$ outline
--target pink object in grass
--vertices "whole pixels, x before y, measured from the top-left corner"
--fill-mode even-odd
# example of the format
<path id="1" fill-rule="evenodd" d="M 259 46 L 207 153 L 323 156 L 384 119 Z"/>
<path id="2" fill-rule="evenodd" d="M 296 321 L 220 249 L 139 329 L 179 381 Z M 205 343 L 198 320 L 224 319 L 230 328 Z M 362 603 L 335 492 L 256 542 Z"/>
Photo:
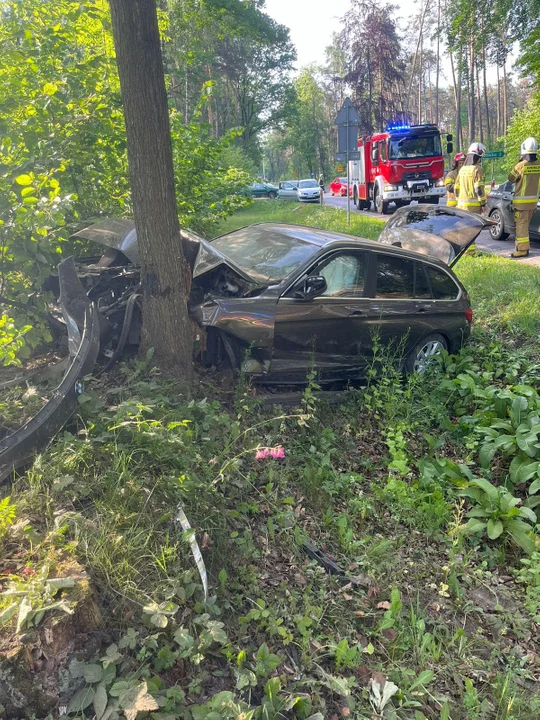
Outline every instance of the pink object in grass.
<path id="1" fill-rule="evenodd" d="M 285 452 L 283 446 L 277 446 L 269 449 L 268 447 L 257 449 L 255 456 L 255 460 L 261 460 L 266 458 L 271 457 L 275 459 L 283 459 L 285 456 Z"/>

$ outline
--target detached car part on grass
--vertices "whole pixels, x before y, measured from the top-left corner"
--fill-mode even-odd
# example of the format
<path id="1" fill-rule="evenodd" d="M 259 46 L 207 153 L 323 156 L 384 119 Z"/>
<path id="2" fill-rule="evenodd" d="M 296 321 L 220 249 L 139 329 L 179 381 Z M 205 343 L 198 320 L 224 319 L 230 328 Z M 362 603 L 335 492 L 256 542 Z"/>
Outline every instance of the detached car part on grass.
<path id="1" fill-rule="evenodd" d="M 83 389 L 83 378 L 92 372 L 99 352 L 99 319 L 96 307 L 88 298 L 79 280 L 73 258 L 61 262 L 58 268 L 61 293 L 60 303 L 67 329 L 70 357 L 66 373 L 50 399 L 37 414 L 16 431 L 0 440 L 0 481 L 4 480 L 15 470 L 23 466 L 38 452 L 42 451 L 69 419 L 77 407 L 78 397 Z"/>

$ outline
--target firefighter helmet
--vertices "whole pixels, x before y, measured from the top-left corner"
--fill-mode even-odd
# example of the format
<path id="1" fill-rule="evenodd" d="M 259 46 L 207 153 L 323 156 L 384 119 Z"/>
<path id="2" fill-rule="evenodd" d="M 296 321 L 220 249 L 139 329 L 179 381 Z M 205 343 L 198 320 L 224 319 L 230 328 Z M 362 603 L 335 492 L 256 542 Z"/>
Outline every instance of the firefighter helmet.
<path id="1" fill-rule="evenodd" d="M 521 155 L 535 153 L 538 151 L 538 143 L 536 139 L 532 137 L 528 137 L 521 145 Z"/>
<path id="2" fill-rule="evenodd" d="M 474 154 L 479 156 L 483 155 L 486 151 L 485 147 L 482 143 L 478 142 L 473 142 L 470 146 L 468 150 L 468 154 Z"/>
<path id="3" fill-rule="evenodd" d="M 453 159 L 454 164 L 465 160 L 466 159 L 466 155 L 463 153 L 460 152 L 456 154 Z"/>

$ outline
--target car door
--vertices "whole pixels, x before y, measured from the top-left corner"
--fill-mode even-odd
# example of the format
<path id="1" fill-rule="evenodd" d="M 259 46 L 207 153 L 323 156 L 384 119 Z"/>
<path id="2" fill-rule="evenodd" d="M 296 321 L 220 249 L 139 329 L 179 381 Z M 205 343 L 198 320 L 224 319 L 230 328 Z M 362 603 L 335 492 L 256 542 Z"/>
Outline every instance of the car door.
<path id="1" fill-rule="evenodd" d="M 433 306 L 432 295 L 421 265 L 417 261 L 399 255 L 380 252 L 376 254 L 376 279 L 375 296 L 370 302 L 368 313 L 370 320 L 370 340 L 374 347 L 383 348 L 392 355 L 405 356 L 429 330 L 429 318 Z"/>
<path id="2" fill-rule="evenodd" d="M 371 253 L 363 251 L 343 250 L 328 255 L 311 268 L 307 275 L 321 275 L 326 279 L 327 287 L 324 293 L 309 301 L 294 297 L 294 288 L 287 291 L 278 301 L 276 309 L 273 356 L 270 373 L 277 375 L 285 374 L 304 379 L 313 362 L 322 378 L 341 378 L 359 373 L 366 363 L 366 352 L 369 347 L 368 313 L 370 301 L 368 297 L 371 260 Z"/>
<path id="3" fill-rule="evenodd" d="M 294 184 L 287 182 L 282 182 L 279 186 L 279 197 L 286 199 L 296 199 L 296 187 Z"/>
<path id="4" fill-rule="evenodd" d="M 255 197 L 261 197 L 265 195 L 265 187 L 263 184 L 259 183 L 254 183 L 252 186 L 252 196 Z"/>

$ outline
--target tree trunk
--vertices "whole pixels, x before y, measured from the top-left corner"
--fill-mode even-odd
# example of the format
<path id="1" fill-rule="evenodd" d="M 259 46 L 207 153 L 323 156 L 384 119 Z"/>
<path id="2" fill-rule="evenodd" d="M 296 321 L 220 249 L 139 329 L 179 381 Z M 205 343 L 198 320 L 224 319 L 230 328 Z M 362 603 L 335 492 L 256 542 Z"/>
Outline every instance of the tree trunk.
<path id="1" fill-rule="evenodd" d="M 422 124 L 422 90 L 423 68 L 423 35 L 421 31 L 420 36 L 420 42 L 419 65 L 418 93 L 418 124 Z"/>
<path id="2" fill-rule="evenodd" d="M 472 143 L 475 141 L 476 125 L 475 88 L 475 83 L 474 79 L 475 69 L 475 57 L 474 38 L 470 38 L 469 56 L 468 79 L 468 96 L 469 118 L 469 142 Z"/>
<path id="3" fill-rule="evenodd" d="M 484 137 L 483 120 L 482 113 L 481 92 L 479 78 L 479 73 L 478 62 L 476 61 L 475 71 L 476 79 L 476 90 L 477 112 L 479 130 L 480 140 L 481 143 L 484 143 Z"/>
<path id="4" fill-rule="evenodd" d="M 436 63 L 436 70 L 435 93 L 435 123 L 438 127 L 439 121 L 439 87 L 440 65 L 440 35 L 441 13 L 441 4 L 440 0 L 438 0 L 437 30 L 437 40 Z"/>
<path id="5" fill-rule="evenodd" d="M 508 119 L 508 89 L 506 67 L 506 58 L 503 64 L 503 113 L 502 134 L 506 135 L 507 131 Z"/>
<path id="6" fill-rule="evenodd" d="M 406 100 L 406 112 L 408 112 L 409 105 L 411 94 L 412 87 L 418 54 L 419 49 L 423 30 L 424 21 L 428 6 L 431 0 L 426 0 L 426 2 L 421 16 L 420 23 L 419 35 L 417 44 L 414 56 L 413 61 Z"/>
<path id="7" fill-rule="evenodd" d="M 179 375 L 188 381 L 192 373 L 192 333 L 187 311 L 190 277 L 188 266 L 184 258 L 176 205 L 170 128 L 155 0 L 110 0 L 113 34 L 121 88 L 126 128 L 128 158 L 134 217 L 141 260 L 141 280 L 143 295 L 143 321 L 141 351 L 153 348 L 155 360 L 165 371 Z"/>
<path id="8" fill-rule="evenodd" d="M 486 49 L 484 44 L 482 49 L 483 55 L 483 78 L 484 98 L 486 121 L 486 127 L 487 143 L 489 144 L 491 140 L 491 126 L 489 106 L 488 98 L 487 77 L 487 70 Z"/>
<path id="9" fill-rule="evenodd" d="M 501 135 L 501 99 L 500 76 L 500 69 L 499 64 L 497 59 L 496 71 L 497 73 L 497 109 L 496 126 L 497 124 L 496 136 L 498 139 Z"/>
<path id="10" fill-rule="evenodd" d="M 454 61 L 452 53 L 450 51 L 450 58 L 454 89 L 455 111 L 455 124 L 456 146 L 456 152 L 461 152 L 463 145 L 462 137 L 461 120 L 461 52 L 459 53 L 458 62 L 458 69 L 457 82 L 456 79 L 456 75 Z"/>

